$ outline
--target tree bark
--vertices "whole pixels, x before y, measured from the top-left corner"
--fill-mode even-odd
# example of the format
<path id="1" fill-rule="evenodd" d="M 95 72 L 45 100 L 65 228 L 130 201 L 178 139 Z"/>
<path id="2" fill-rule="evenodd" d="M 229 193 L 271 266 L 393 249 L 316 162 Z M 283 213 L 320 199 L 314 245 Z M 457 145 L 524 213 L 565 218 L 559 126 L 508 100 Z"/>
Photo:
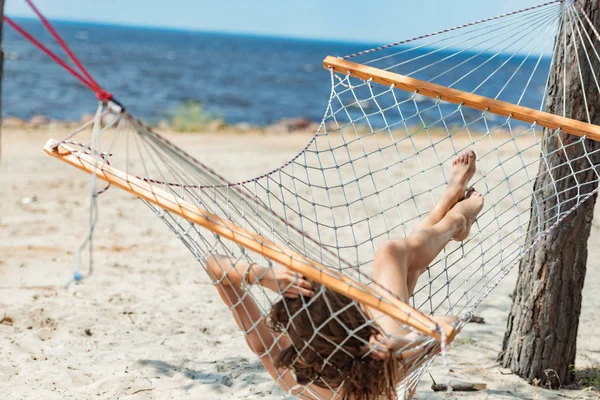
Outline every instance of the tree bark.
<path id="1" fill-rule="evenodd" d="M 3 69 L 4 58 L 3 45 L 3 33 L 2 29 L 4 24 L 3 22 L 4 8 L 4 0 L 0 0 L 0 159 L 1 161 L 2 151 L 1 129 L 2 123 L 2 91 Z"/>
<path id="2" fill-rule="evenodd" d="M 595 194 L 542 239 L 522 260 L 519 266 L 519 275 L 508 320 L 501 357 L 501 364 L 532 383 L 555 388 L 573 383 L 576 344 L 587 258 L 587 243 L 590 233 L 596 196 Z M 556 222 L 556 207 L 560 202 L 562 210 L 569 209 L 597 187 L 596 176 L 586 157 L 565 164 L 566 157 L 573 160 L 600 147 L 599 143 L 586 140 L 584 146 L 580 144 L 566 147 L 580 139 L 563 133 L 551 137 L 553 132 L 545 130 L 542 150 L 545 155 L 562 148 L 540 164 L 538 176 L 535 183 L 535 191 L 545 197 L 537 209 L 532 199 L 529 232 L 526 243 L 531 243 L 537 234 L 538 221 L 535 217 L 540 213 L 545 221 L 540 228 L 544 231 Z M 593 71 L 600 71 L 599 61 L 593 56 L 591 67 L 585 55 L 585 50 L 594 55 L 591 43 L 583 48 L 576 29 L 573 33 L 568 21 L 563 20 L 554 61 L 551 69 L 546 108 L 548 112 L 562 115 L 565 108 L 567 117 L 587 122 L 586 107 L 593 124 L 600 125 L 600 96 L 593 77 Z M 581 6 L 596 27 L 600 28 L 600 0 L 575 0 L 575 6 Z M 599 40 L 586 22 L 586 29 L 593 40 L 596 51 L 600 52 Z M 590 157 L 593 165 L 600 163 L 600 156 L 596 154 Z M 584 101 L 581 79 L 586 90 L 587 108 Z M 573 44 L 572 35 L 577 39 Z M 556 186 L 548 186 L 553 181 Z"/>

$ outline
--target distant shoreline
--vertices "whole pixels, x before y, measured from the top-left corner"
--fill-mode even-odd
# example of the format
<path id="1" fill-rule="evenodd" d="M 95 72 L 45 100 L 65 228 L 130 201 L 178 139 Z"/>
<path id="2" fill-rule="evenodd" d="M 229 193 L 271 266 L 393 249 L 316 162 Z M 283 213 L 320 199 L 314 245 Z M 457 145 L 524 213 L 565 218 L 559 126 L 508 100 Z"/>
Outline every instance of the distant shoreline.
<path id="1" fill-rule="evenodd" d="M 199 122 L 190 121 L 186 126 L 183 122 L 180 126 L 176 120 L 169 121 L 164 119 L 155 124 L 147 124 L 160 131 L 188 133 L 229 131 L 227 132 L 254 132 L 275 133 L 279 134 L 284 133 L 308 132 L 315 133 L 318 129 L 320 124 L 307 118 L 301 117 L 295 118 L 285 118 L 277 121 L 271 124 L 263 125 L 256 125 L 244 122 L 230 124 L 221 119 L 215 119 Z M 82 115 L 79 121 L 53 119 L 41 114 L 33 116 L 27 120 L 12 116 L 6 116 L 1 119 L 1 125 L 2 129 L 42 129 L 50 127 L 55 127 L 61 129 L 76 129 L 95 117 L 90 114 L 86 114 Z"/>
<path id="2" fill-rule="evenodd" d="M 221 119 L 215 119 L 187 125 L 179 125 L 174 121 L 161 120 L 157 123 L 144 123 L 159 134 L 238 134 L 295 135 L 313 135 L 319 132 L 324 133 L 338 133 L 354 135 L 377 135 L 381 134 L 398 139 L 426 132 L 431 137 L 463 136 L 468 132 L 461 126 L 441 126 L 424 128 L 419 124 L 398 125 L 384 130 L 375 130 L 367 124 L 360 123 L 341 125 L 332 121 L 326 121 L 322 128 L 321 123 L 302 117 L 295 118 L 285 118 L 266 125 L 256 125 L 245 122 L 228 123 Z M 90 113 L 81 117 L 80 121 L 57 120 L 49 118 L 43 115 L 36 115 L 28 120 L 10 116 L 2 119 L 0 127 L 9 132 L 38 131 L 46 129 L 55 129 L 67 132 L 79 128 L 94 118 Z M 482 127 L 472 127 L 468 129 L 469 135 L 483 135 L 487 131 Z M 497 134 L 510 136 L 512 132 L 508 129 L 499 126 L 491 129 Z"/>

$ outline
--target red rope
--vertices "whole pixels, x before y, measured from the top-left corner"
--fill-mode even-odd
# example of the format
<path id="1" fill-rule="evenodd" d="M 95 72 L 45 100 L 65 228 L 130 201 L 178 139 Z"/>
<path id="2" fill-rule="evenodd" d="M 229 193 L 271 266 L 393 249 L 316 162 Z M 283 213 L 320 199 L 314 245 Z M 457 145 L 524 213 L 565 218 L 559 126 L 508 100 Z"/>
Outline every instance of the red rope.
<path id="1" fill-rule="evenodd" d="M 96 87 L 88 81 L 64 61 L 40 42 L 10 18 L 6 16 L 2 17 L 9 25 L 33 44 L 37 47 L 54 61 L 60 65 L 72 74 L 91 90 L 95 92 Z"/>
<path id="2" fill-rule="evenodd" d="M 31 0 L 25 0 L 26 2 L 38 17 L 43 25 L 45 26 L 48 31 L 54 38 L 61 47 L 64 50 L 74 63 L 87 78 L 92 85 L 98 89 L 100 89 L 100 87 L 97 83 L 91 76 L 86 69 L 79 60 L 70 49 L 66 43 L 46 18 L 41 13 Z"/>
<path id="3" fill-rule="evenodd" d="M 27 4 L 31 7 L 42 23 L 59 45 L 67 54 L 79 70 L 79 72 L 72 67 L 55 53 L 53 52 L 13 20 L 7 16 L 3 16 L 4 21 L 59 65 L 69 72 L 88 88 L 95 93 L 98 99 L 104 103 L 112 99 L 112 94 L 102 89 L 98 83 L 93 79 L 91 75 L 71 50 L 63 39 L 50 23 L 36 7 L 31 0 L 25 0 Z"/>

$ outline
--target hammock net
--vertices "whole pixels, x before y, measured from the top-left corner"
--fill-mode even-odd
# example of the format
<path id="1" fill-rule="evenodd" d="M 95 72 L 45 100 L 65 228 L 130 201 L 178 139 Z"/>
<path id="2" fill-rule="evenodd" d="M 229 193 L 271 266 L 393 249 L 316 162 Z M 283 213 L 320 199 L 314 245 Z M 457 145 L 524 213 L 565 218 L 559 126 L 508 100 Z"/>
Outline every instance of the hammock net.
<path id="1" fill-rule="evenodd" d="M 95 118 L 64 140 L 47 144 L 47 152 L 93 174 L 93 202 L 103 190 L 102 179 L 136 194 L 176 234 L 202 266 L 213 253 L 267 266 L 278 262 L 353 299 L 351 305 L 368 304 L 395 318 L 418 337 L 405 347 L 415 351 L 403 359 L 406 372 L 398 386 L 398 397 L 411 392 L 449 337 L 462 329 L 478 306 L 539 239 L 597 190 L 600 159 L 596 142 L 535 121 L 476 108 L 463 101 L 454 101 L 380 83 L 355 73 L 341 73 L 329 67 L 331 91 L 321 126 L 306 146 L 285 164 L 260 176 L 233 183 L 135 118 L 116 102 L 102 100 Z M 557 1 L 347 56 L 339 59 L 431 83 L 584 122 L 583 128 L 597 135 L 598 118 L 587 99 L 600 93 L 597 77 L 600 36 L 577 3 Z M 380 243 L 407 236 L 428 212 L 448 182 L 449 166 L 458 153 L 470 148 L 477 154 L 478 171 L 471 184 L 485 196 L 496 200 L 486 202 L 467 241 L 450 243 L 421 277 L 408 307 L 371 278 L 372 261 Z M 281 295 L 253 285 L 243 296 L 251 296 L 266 315 Z M 435 324 L 430 315 L 460 315 L 453 332 Z M 582 102 L 577 109 L 567 107 L 565 100 L 567 91 L 580 91 Z M 312 322 L 316 336 L 325 323 L 342 320 L 334 309 L 325 319 Z M 296 396 L 318 397 L 309 384 L 287 389 Z M 305 308 L 323 295 L 323 291 L 306 300 Z M 329 388 L 335 393 L 343 392 L 344 384 Z M 364 315 L 370 325 L 377 326 L 378 320 Z M 336 351 L 345 352 L 343 343 L 337 343 Z M 293 326 L 295 314 L 290 314 L 288 323 Z M 347 329 L 349 339 L 357 332 Z"/>

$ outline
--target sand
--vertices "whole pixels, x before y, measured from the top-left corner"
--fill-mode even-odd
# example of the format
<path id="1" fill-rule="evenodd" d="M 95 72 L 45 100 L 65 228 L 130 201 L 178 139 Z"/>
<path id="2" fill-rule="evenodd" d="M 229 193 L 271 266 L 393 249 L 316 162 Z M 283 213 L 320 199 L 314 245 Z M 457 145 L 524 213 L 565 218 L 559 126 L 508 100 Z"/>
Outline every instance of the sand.
<path id="1" fill-rule="evenodd" d="M 65 287 L 72 277 L 75 252 L 87 232 L 89 189 L 87 175 L 45 156 L 41 149 L 48 137 L 63 137 L 65 132 L 59 128 L 46 130 L 11 129 L 3 132 L 0 171 L 0 317 L 7 316 L 0 325 L 0 397 L 12 399 L 260 399 L 279 399 L 287 397 L 271 380 L 245 345 L 229 314 L 220 302 L 206 275 L 185 247 L 138 200 L 119 190 L 110 190 L 101 197 L 100 219 L 95 238 L 95 273 L 82 283 Z M 486 399 L 576 399 L 598 398 L 597 391 L 584 389 L 551 391 L 529 385 L 497 364 L 516 275 L 516 269 L 500 285 L 476 313 L 485 319 L 485 324 L 469 324 L 450 348 L 449 361 L 453 380 L 487 383 L 486 392 L 458 394 L 459 398 Z M 276 167 L 304 146 L 309 137 L 305 135 L 220 134 L 173 135 L 173 139 L 234 180 L 258 174 Z M 577 369 L 600 365 L 600 245 L 600 226 L 594 222 L 578 341 Z M 418 399 L 440 399 L 445 397 L 430 390 L 431 380 L 427 375 L 421 383 Z M 446 380 L 440 358 L 429 371 L 439 381 Z"/>

